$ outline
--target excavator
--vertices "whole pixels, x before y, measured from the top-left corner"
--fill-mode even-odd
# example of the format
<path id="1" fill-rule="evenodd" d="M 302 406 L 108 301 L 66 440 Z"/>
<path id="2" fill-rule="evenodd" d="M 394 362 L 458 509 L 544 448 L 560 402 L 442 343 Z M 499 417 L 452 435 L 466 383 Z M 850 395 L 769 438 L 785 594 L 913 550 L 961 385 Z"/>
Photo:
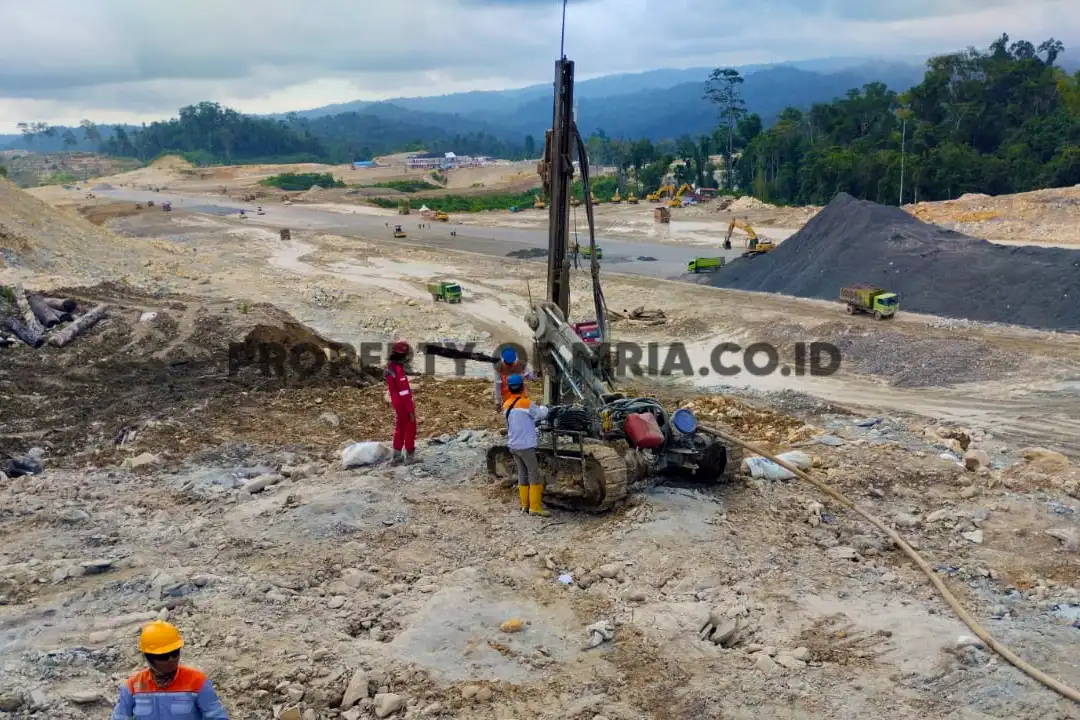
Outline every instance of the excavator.
<path id="1" fill-rule="evenodd" d="M 668 202 L 669 207 L 674 208 L 682 208 L 682 196 L 687 191 L 692 191 L 692 187 L 688 184 L 683 184 Z"/>
<path id="2" fill-rule="evenodd" d="M 622 200 L 618 189 L 616 189 L 611 199 L 611 204 L 619 204 Z"/>
<path id="3" fill-rule="evenodd" d="M 546 204 L 543 198 L 543 196 L 538 194 L 535 198 L 534 205 L 534 209 L 546 209 Z"/>
<path id="4" fill-rule="evenodd" d="M 547 505 L 578 511 L 603 512 L 619 504 L 628 494 L 668 477 L 684 478 L 694 483 L 711 484 L 728 480 L 741 463 L 741 452 L 700 429 L 695 415 L 685 407 L 670 413 L 657 400 L 646 397 L 628 397 L 616 390 L 606 303 L 602 291 L 586 145 L 573 119 L 574 62 L 563 56 L 556 64 L 554 126 L 545 133 L 544 157 L 538 167 L 545 193 L 550 198 L 548 267 L 546 297 L 532 306 L 525 319 L 534 336 L 533 365 L 540 370 L 544 381 L 544 404 L 551 409 L 547 419 L 538 426 L 539 440 L 537 452 Z M 575 170 L 572 150 L 576 149 L 589 229 L 590 271 L 597 338 L 587 344 L 570 323 L 570 223 L 569 196 Z M 487 470 L 496 480 L 513 482 L 516 464 L 504 440 L 488 449 Z"/>
<path id="5" fill-rule="evenodd" d="M 744 231 L 747 235 L 747 252 L 743 253 L 742 257 L 751 257 L 769 252 L 775 248 L 775 244 L 767 240 L 760 240 L 755 232 L 748 223 L 733 218 L 730 222 L 723 245 L 724 249 L 731 249 L 732 245 L 731 240 L 734 230 L 738 228 Z"/>
<path id="6" fill-rule="evenodd" d="M 647 200 L 650 202 L 659 202 L 664 198 L 665 194 L 669 197 L 674 195 L 676 186 L 668 184 L 659 188 L 653 193 L 647 194 Z"/>
<path id="7" fill-rule="evenodd" d="M 625 200 L 630 204 L 635 205 L 639 203 L 638 197 L 632 192 L 630 192 Z"/>

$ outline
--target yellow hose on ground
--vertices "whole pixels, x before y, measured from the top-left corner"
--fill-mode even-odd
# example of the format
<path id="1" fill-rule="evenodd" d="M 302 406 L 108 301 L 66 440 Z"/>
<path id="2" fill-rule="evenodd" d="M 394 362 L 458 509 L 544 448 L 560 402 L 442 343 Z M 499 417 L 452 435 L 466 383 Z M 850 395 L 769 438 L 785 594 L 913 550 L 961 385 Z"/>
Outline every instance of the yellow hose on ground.
<path id="1" fill-rule="evenodd" d="M 965 609 L 920 554 L 904 541 L 900 535 L 872 514 L 857 505 L 835 489 L 789 463 L 750 443 L 742 440 L 714 427 L 700 426 L 702 431 L 744 448 L 781 466 L 844 506 L 857 513 L 882 532 L 918 566 L 964 623 L 991 649 L 1024 673 L 1068 699 L 1080 704 L 1080 692 L 1037 669 L 1016 655 L 1007 647 L 991 637 Z"/>

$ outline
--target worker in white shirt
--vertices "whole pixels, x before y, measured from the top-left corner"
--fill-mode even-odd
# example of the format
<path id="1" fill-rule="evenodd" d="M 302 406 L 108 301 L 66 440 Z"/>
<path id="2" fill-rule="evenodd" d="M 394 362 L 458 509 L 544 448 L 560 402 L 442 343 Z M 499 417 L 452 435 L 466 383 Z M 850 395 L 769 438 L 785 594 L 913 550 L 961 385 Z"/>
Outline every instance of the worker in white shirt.
<path id="1" fill-rule="evenodd" d="M 536 424 L 547 418 L 550 409 L 541 405 L 534 405 L 524 393 L 525 381 L 521 374 L 513 374 L 506 379 L 509 396 L 502 406 L 502 412 L 507 428 L 508 447 L 514 457 L 518 473 L 518 487 L 522 513 L 543 516 L 550 514 L 543 507 L 543 483 L 540 477 L 536 450 L 538 442 Z"/>

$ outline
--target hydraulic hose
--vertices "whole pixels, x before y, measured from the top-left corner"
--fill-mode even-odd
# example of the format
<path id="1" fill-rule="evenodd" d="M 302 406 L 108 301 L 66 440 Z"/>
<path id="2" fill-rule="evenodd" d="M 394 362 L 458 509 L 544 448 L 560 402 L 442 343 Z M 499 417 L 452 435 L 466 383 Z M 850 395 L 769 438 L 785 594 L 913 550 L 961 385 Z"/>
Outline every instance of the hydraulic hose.
<path id="1" fill-rule="evenodd" d="M 1068 699 L 1080 704 L 1080 692 L 1039 670 L 1019 657 L 1006 646 L 996 640 L 970 615 L 922 556 L 913 548 L 894 530 L 868 511 L 860 507 L 834 488 L 818 480 L 791 464 L 748 442 L 744 441 L 717 428 L 701 425 L 700 430 L 732 444 L 738 445 L 783 467 L 837 502 L 855 512 L 883 533 L 913 561 L 926 576 L 957 615 L 985 645 L 1030 677 Z"/>

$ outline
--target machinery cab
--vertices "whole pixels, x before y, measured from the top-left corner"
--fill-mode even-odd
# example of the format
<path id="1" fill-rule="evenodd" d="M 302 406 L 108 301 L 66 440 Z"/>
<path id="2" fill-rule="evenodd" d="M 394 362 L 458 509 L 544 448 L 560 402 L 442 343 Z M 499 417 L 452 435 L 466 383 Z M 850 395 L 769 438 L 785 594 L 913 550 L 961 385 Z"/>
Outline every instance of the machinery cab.
<path id="1" fill-rule="evenodd" d="M 601 337 L 598 323 L 594 321 L 589 321 L 585 322 L 577 323 L 572 326 L 575 333 L 588 345 L 592 347 L 599 345 Z"/>
<path id="2" fill-rule="evenodd" d="M 403 230 L 401 225 L 394 225 L 393 236 L 396 238 L 405 238 L 406 234 Z"/>
<path id="3" fill-rule="evenodd" d="M 884 317 L 888 317 L 894 315 L 898 306 L 898 296 L 894 293 L 882 293 L 874 297 L 872 310 L 875 314 Z"/>

